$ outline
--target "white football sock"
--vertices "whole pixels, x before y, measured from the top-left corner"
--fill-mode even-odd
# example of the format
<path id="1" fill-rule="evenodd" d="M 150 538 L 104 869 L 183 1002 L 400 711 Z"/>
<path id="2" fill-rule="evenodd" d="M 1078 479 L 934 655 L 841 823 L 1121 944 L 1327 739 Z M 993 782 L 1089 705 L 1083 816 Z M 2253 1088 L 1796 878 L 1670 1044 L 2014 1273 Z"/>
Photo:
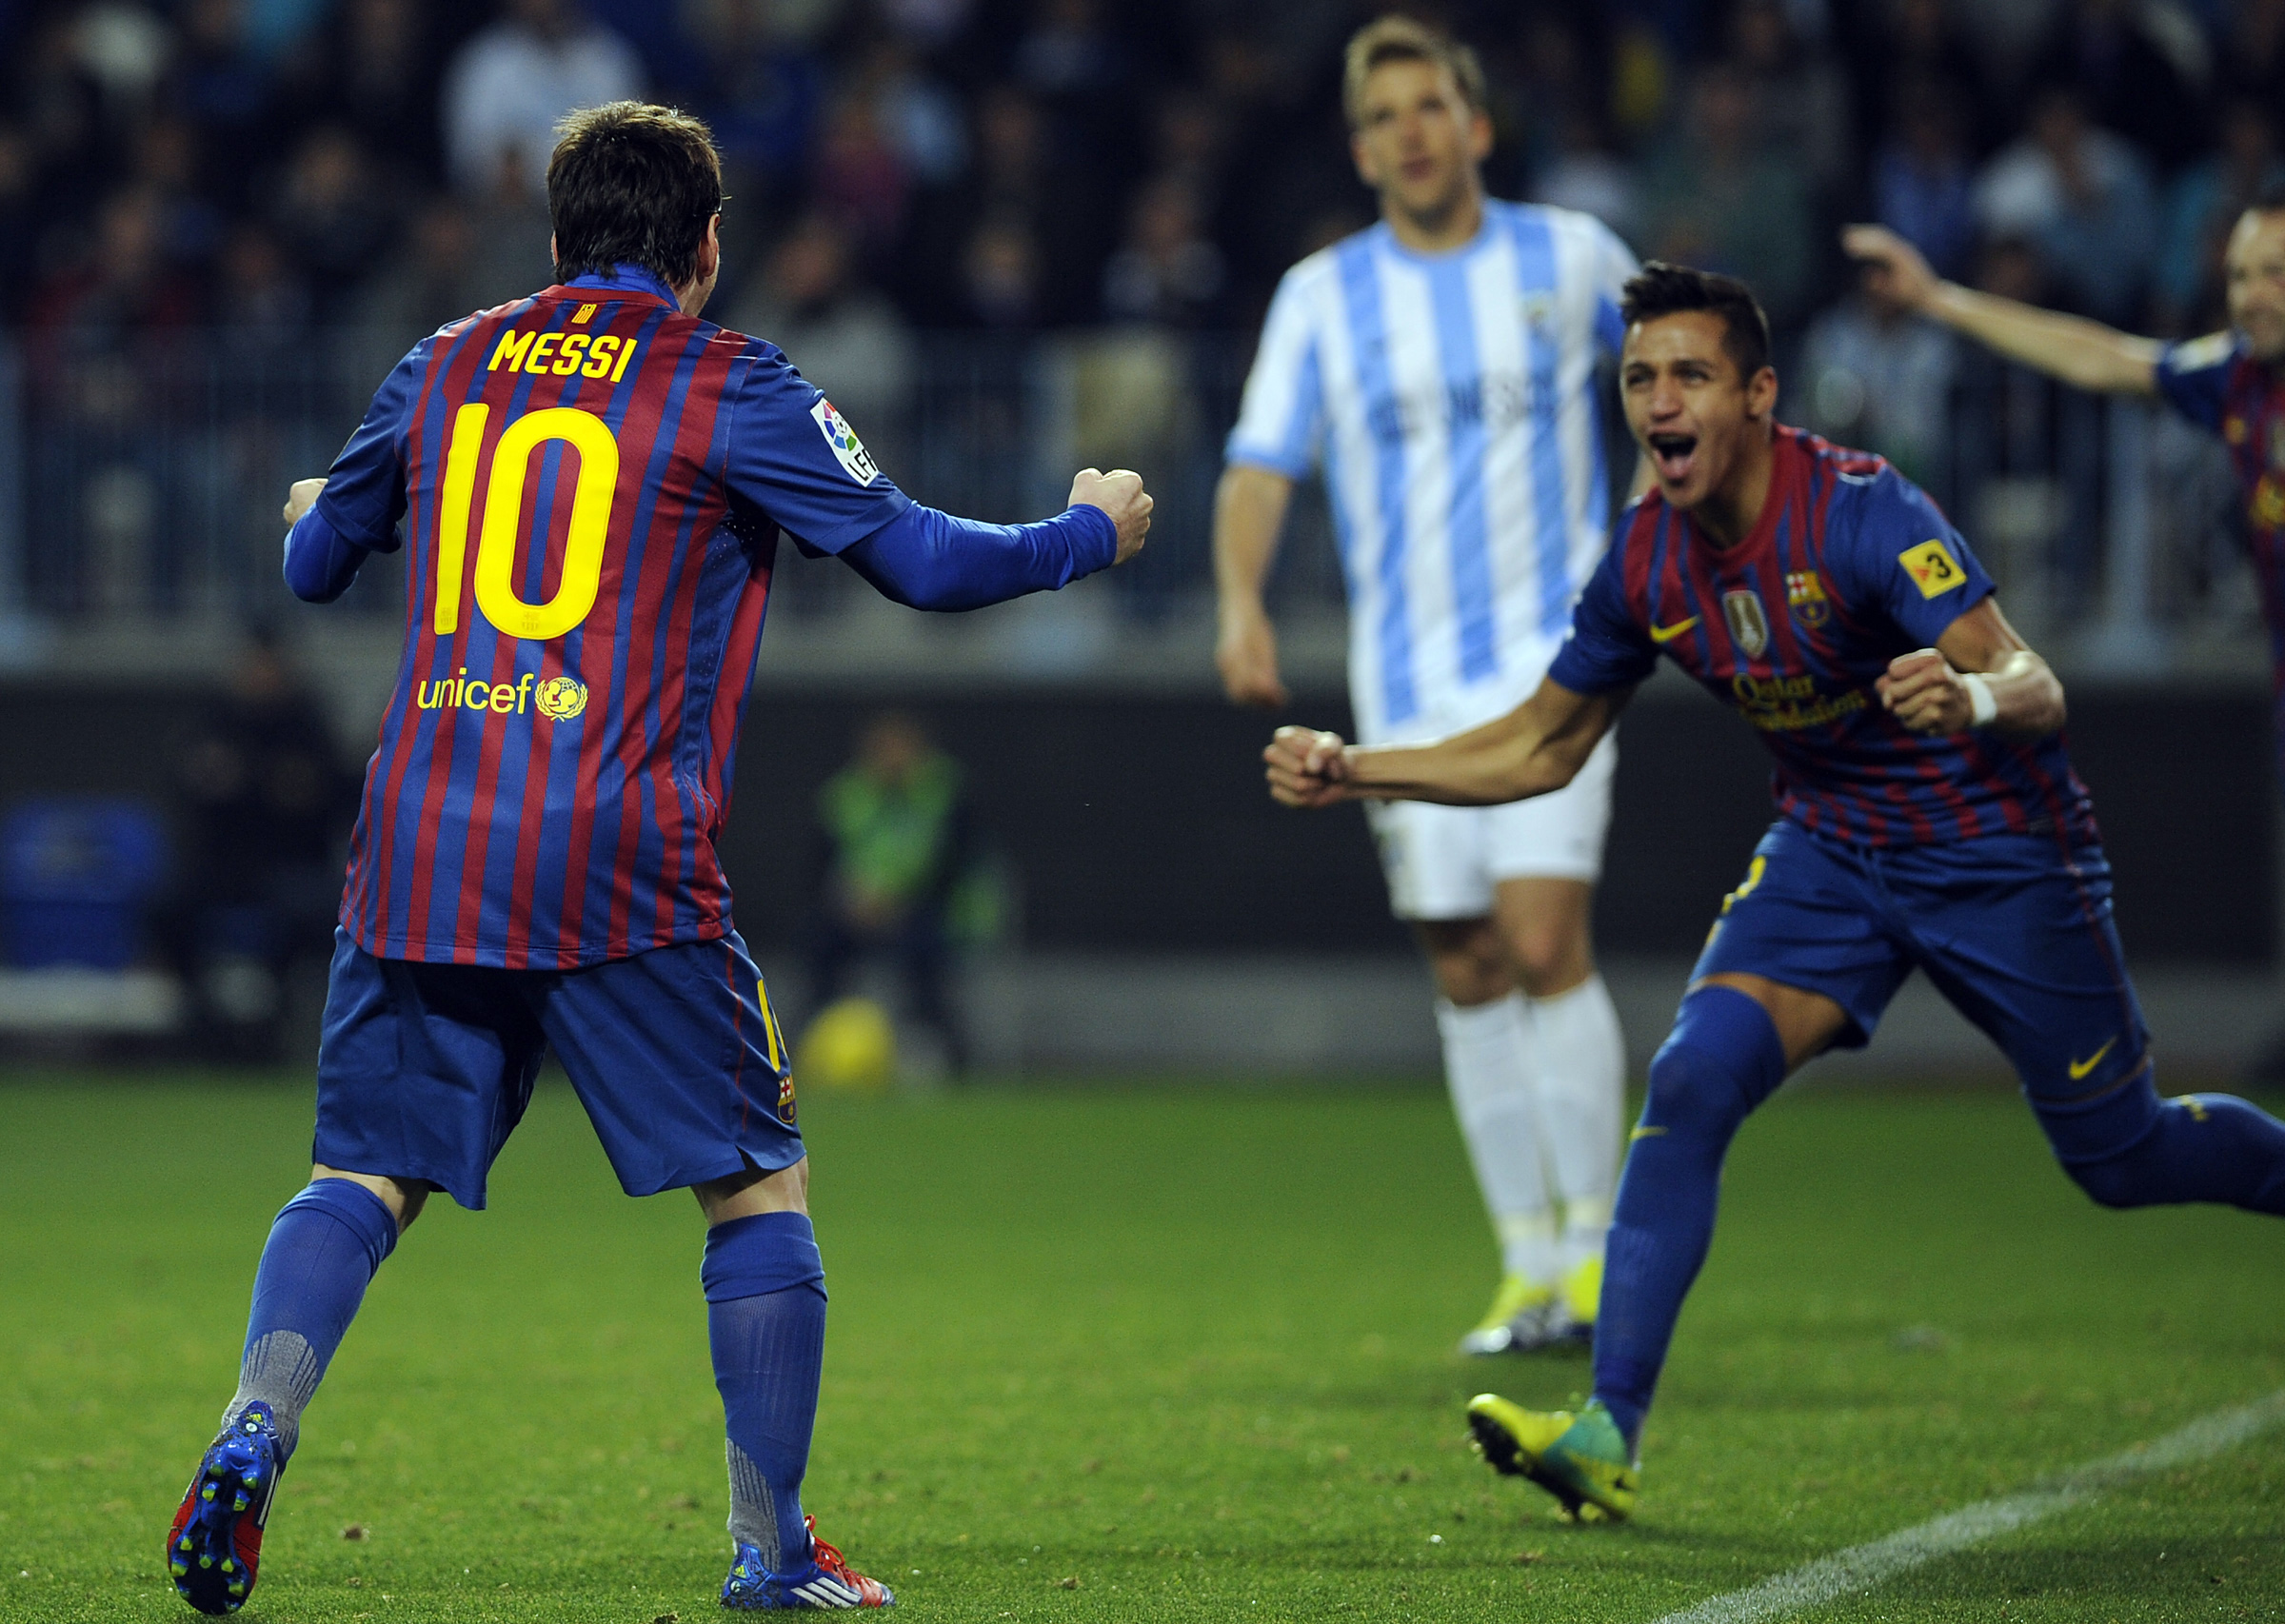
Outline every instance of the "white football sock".
<path id="1" fill-rule="evenodd" d="M 1619 1018 L 1602 979 L 1597 974 L 1570 991 L 1529 1003 L 1540 1131 L 1564 1218 L 1560 1243 L 1560 1267 L 1566 1273 L 1601 1251 L 1610 1221 L 1620 1162 L 1625 1058 Z"/>
<path id="2" fill-rule="evenodd" d="M 1540 1139 L 1540 1119 L 1531 1063 L 1530 1013 L 1520 993 L 1464 1008 L 1440 999 L 1437 1017 L 1453 1103 L 1493 1226 L 1500 1239 L 1504 1272 L 1546 1286 L 1558 1280 L 1560 1260 Z"/>

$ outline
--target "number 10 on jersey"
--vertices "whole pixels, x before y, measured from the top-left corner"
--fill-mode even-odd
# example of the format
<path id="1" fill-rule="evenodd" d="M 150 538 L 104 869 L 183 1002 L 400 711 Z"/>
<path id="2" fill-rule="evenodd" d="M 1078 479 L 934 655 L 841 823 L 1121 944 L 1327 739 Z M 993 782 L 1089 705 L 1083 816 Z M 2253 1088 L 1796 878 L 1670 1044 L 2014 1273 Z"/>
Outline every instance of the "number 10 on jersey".
<path id="1" fill-rule="evenodd" d="M 599 591 L 604 550 L 619 470 L 619 449 L 610 427 L 593 413 L 571 407 L 552 407 L 524 414 L 507 425 L 494 450 L 474 568 L 475 603 L 487 621 L 510 637 L 537 642 L 558 638 L 580 624 L 591 610 Z M 514 577 L 515 555 L 530 457 L 551 441 L 562 441 L 578 454 L 579 465 L 556 595 L 535 605 L 520 598 Z M 433 618 L 434 633 L 447 637 L 458 631 L 465 564 L 478 463 L 491 406 L 473 402 L 460 407 L 454 419 L 441 492 Z"/>

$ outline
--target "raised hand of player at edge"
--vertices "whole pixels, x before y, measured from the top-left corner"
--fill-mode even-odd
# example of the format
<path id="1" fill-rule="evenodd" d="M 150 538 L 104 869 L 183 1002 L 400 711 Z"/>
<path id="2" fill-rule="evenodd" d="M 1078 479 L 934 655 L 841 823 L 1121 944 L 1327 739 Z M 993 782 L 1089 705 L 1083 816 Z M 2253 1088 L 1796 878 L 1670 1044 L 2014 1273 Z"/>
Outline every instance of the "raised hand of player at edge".
<path id="1" fill-rule="evenodd" d="M 1912 731 L 1932 735 L 1950 735 L 1968 731 L 1973 725 L 1973 702 L 1965 682 L 1937 649 L 1924 648 L 1893 659 L 1887 672 L 1878 679 L 1875 686 L 1884 707 Z"/>
<path id="2" fill-rule="evenodd" d="M 1343 741 L 1337 733 L 1290 725 L 1279 728 L 1263 754 L 1271 795 L 1282 804 L 1310 810 L 1350 799 L 1347 784 L 1349 770 Z"/>
<path id="3" fill-rule="evenodd" d="M 1107 473 L 1089 466 L 1076 474 L 1066 506 L 1091 505 L 1103 510 L 1117 526 L 1118 544 L 1115 564 L 1123 564 L 1142 549 L 1155 501 L 1144 489 L 1142 476 L 1132 470 L 1115 469 Z"/>
<path id="4" fill-rule="evenodd" d="M 284 521 L 289 526 L 296 523 L 311 506 L 328 482 L 325 477 L 299 480 L 290 486 L 288 500 L 283 510 Z"/>
<path id="5" fill-rule="evenodd" d="M 1940 282 L 1925 258 L 1914 245 L 1892 229 L 1876 225 L 1855 225 L 1844 228 L 1840 239 L 1846 254 L 1862 263 L 1865 287 L 1876 296 L 1909 309 L 1920 309 L 1932 299 Z"/>

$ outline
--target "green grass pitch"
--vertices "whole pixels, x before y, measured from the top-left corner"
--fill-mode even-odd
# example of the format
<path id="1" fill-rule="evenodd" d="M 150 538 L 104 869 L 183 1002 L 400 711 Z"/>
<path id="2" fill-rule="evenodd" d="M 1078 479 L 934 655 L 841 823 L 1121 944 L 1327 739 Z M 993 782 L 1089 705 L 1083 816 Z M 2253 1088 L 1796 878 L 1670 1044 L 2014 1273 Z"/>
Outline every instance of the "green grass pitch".
<path id="1" fill-rule="evenodd" d="M 1733 1156 L 1714 1257 L 1686 1313 L 1648 1439 L 1641 1515 L 1623 1529 L 1563 1526 L 1536 1490 L 1493 1476 L 1463 1449 L 1460 1404 L 1482 1386 L 1553 1404 L 1586 1384 L 1583 1359 L 1463 1364 L 1448 1351 L 1488 1295 L 1494 1261 L 1446 1105 L 1425 1089 L 1070 1088 L 805 1101 L 833 1308 L 808 1507 L 860 1567 L 889 1580 L 915 1619 L 1647 1619 L 2285 1387 L 2285 1226 L 2228 1211 L 2099 1212 L 2064 1180 L 2011 1094 L 1815 1090 L 1781 1098 L 1747 1126 Z M 440 1198 L 383 1272 L 312 1409 L 270 1526 L 251 1621 L 703 1620 L 727 1561 L 719 1414 L 707 1366 L 694 1202 L 622 1198 L 569 1092 L 546 1088 L 494 1175 L 490 1213 L 464 1214 Z M 161 1572 L 163 1529 L 232 1381 L 252 1267 L 268 1218 L 305 1178 L 308 1086 L 265 1079 L 26 1078 L 0 1089 L 0 1617 L 41 1621 L 189 1619 Z M 2051 1620 L 2285 1618 L 2285 1436 L 2273 1435 L 1802 1617 Z"/>

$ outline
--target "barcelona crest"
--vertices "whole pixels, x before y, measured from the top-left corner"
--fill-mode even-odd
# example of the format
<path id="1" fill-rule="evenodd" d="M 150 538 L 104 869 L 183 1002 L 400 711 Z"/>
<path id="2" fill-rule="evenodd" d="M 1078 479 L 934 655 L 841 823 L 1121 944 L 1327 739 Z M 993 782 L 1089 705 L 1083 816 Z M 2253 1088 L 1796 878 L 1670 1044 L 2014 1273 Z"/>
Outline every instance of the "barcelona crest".
<path id="1" fill-rule="evenodd" d="M 1787 572 L 1785 582 L 1790 611 L 1798 624 L 1812 628 L 1821 626 L 1829 618 L 1830 603 L 1817 571 Z"/>
<path id="2" fill-rule="evenodd" d="M 1724 592 L 1721 601 L 1724 618 L 1736 644 L 1748 659 L 1758 659 L 1766 649 L 1769 643 L 1769 626 L 1761 601 L 1754 590 L 1741 588 Z"/>

